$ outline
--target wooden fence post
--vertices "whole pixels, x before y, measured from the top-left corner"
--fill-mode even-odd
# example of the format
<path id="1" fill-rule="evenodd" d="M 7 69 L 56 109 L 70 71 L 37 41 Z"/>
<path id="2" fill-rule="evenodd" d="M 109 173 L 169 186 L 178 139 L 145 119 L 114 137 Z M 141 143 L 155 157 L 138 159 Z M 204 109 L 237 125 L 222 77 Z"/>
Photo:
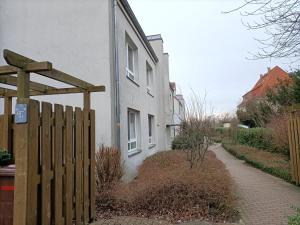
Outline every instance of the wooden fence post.
<path id="1" fill-rule="evenodd" d="M 4 100 L 4 111 L 3 130 L 3 148 L 7 150 L 8 152 L 12 153 L 11 144 L 12 139 L 11 135 L 12 135 L 11 129 L 12 125 L 12 98 L 10 97 L 5 97 Z"/>

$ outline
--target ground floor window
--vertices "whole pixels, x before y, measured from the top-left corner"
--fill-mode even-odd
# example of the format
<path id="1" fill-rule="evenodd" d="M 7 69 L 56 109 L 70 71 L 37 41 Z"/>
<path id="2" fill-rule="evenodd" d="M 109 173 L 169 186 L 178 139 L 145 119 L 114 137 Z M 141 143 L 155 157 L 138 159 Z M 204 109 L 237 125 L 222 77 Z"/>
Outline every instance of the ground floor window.
<path id="1" fill-rule="evenodd" d="M 154 136 L 154 116 L 150 115 L 148 115 L 148 122 L 149 138 L 149 144 L 151 145 L 155 143 Z"/>
<path id="2" fill-rule="evenodd" d="M 136 150 L 138 146 L 138 111 L 130 110 L 128 110 L 128 151 Z"/>

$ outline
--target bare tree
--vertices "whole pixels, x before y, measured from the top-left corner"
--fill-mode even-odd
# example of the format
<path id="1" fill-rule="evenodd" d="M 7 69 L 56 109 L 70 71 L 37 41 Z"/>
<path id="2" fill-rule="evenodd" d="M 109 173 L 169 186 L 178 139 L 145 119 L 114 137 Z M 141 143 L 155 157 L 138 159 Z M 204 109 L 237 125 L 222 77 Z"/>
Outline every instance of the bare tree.
<path id="1" fill-rule="evenodd" d="M 247 17 L 250 19 L 243 22 L 248 29 L 255 30 L 264 30 L 267 36 L 267 39 L 259 39 L 261 46 L 260 51 L 256 54 L 254 54 L 254 58 L 283 58 L 287 57 L 292 58 L 298 61 L 300 56 L 300 0 L 244 0 L 244 3 L 239 7 L 229 12 L 239 11 L 243 17 Z M 254 22 L 249 22 L 251 17 L 254 17 Z"/>
<path id="2" fill-rule="evenodd" d="M 186 117 L 182 124 L 180 135 L 184 141 L 183 148 L 186 153 L 187 159 L 190 164 L 190 168 L 192 168 L 198 164 L 203 162 L 209 147 L 212 143 L 214 117 L 212 116 L 212 112 L 207 112 L 207 108 L 205 98 L 201 99 L 200 97 L 195 94 L 193 94 L 186 106 Z"/>

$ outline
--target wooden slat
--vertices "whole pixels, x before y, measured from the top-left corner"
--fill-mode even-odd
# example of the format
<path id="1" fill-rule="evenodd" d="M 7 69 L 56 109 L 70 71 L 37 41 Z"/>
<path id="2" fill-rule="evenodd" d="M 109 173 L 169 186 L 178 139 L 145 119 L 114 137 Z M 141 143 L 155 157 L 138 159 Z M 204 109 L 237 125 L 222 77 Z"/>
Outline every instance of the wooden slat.
<path id="1" fill-rule="evenodd" d="M 30 117 L 29 126 L 29 148 L 28 157 L 29 161 L 28 170 L 28 180 L 30 180 L 28 183 L 28 198 L 27 202 L 28 212 L 28 220 L 27 224 L 38 225 L 37 219 L 38 199 L 38 194 L 39 172 L 39 139 L 40 135 L 39 130 L 39 102 L 37 101 L 31 100 L 29 105 L 30 109 L 29 119 Z"/>
<path id="2" fill-rule="evenodd" d="M 85 224 L 89 222 L 89 201 L 90 203 L 89 196 L 89 190 L 90 192 L 89 183 L 89 154 L 90 150 L 89 135 L 89 110 L 85 109 L 83 113 L 83 161 L 83 200 L 84 208 L 83 212 L 84 216 L 84 222 Z"/>
<path id="3" fill-rule="evenodd" d="M 300 145 L 299 147 L 300 141 L 300 119 L 298 116 L 296 120 L 297 128 L 296 127 L 297 131 L 297 135 L 298 134 L 297 138 L 298 140 L 298 144 L 296 148 L 296 160 L 297 158 L 296 162 L 297 168 L 295 168 L 297 171 L 298 176 L 297 180 L 297 184 L 299 184 L 300 178 Z"/>
<path id="4" fill-rule="evenodd" d="M 36 82 L 31 82 L 33 81 L 29 82 L 29 89 L 35 91 L 42 92 L 41 94 L 45 92 L 50 89 L 56 89 L 56 88 L 46 85 L 41 84 Z M 3 76 L 5 77 L 0 77 L 0 83 L 9 85 L 13 86 L 17 86 L 17 77 L 9 76 Z"/>
<path id="5" fill-rule="evenodd" d="M 62 193 L 63 189 L 62 183 L 63 169 L 63 160 L 62 162 L 63 156 L 63 106 L 55 104 L 54 109 L 54 116 L 55 120 L 54 133 L 54 143 L 55 141 L 54 148 L 54 224 L 57 225 L 62 225 L 63 205 L 63 197 Z"/>
<path id="6" fill-rule="evenodd" d="M 294 147 L 293 152 L 295 165 L 294 169 L 295 173 L 295 181 L 297 184 L 297 182 L 299 178 L 299 176 L 297 168 L 298 163 L 297 150 L 299 143 L 298 135 L 297 122 L 296 118 L 294 117 L 292 121 L 293 127 L 293 131 Z"/>
<path id="7" fill-rule="evenodd" d="M 85 89 L 88 87 L 93 86 L 93 85 L 89 83 L 84 81 L 65 73 L 55 69 L 50 70 L 52 71 L 44 71 L 38 72 L 36 73 L 52 79 L 68 84 L 73 86 L 78 87 Z M 6 49 L 3 51 L 4 57 L 5 59 L 8 64 L 19 68 L 24 68 L 28 63 L 32 63 L 36 62 L 36 61 Z"/>
<path id="8" fill-rule="evenodd" d="M 17 74 L 18 70 L 16 67 L 10 66 L 0 66 L 0 78 L 3 74 L 4 76 L 7 75 Z"/>
<path id="9" fill-rule="evenodd" d="M 295 169 L 294 154 L 294 148 L 295 142 L 294 144 L 293 125 L 292 121 L 293 119 L 293 114 L 291 113 L 289 114 L 288 127 L 288 135 L 289 141 L 290 157 L 290 163 L 292 178 L 294 182 L 296 177 L 295 173 Z"/>
<path id="10" fill-rule="evenodd" d="M 64 152 L 65 156 L 65 188 L 65 224 L 68 225 L 72 225 L 73 223 L 73 186 L 74 178 L 73 180 L 74 175 L 73 170 L 73 111 L 72 107 L 68 106 L 66 107 L 65 118 L 66 124 L 64 133 L 65 137 L 64 138 L 65 148 Z"/>
<path id="11" fill-rule="evenodd" d="M 75 147 L 75 178 L 76 182 L 75 187 L 75 213 L 76 225 L 82 225 L 82 218 L 83 206 L 82 197 L 83 199 L 82 193 L 83 185 L 82 180 L 83 170 L 82 153 L 83 155 L 82 136 L 82 118 L 83 118 L 81 109 L 76 107 L 75 112 Z"/>
<path id="12" fill-rule="evenodd" d="M 25 225 L 27 218 L 27 210 L 28 212 L 27 203 L 27 195 L 28 173 L 28 165 L 29 161 L 28 157 L 29 145 L 28 147 L 29 133 L 29 128 L 28 124 L 19 124 L 15 126 L 15 132 L 14 145 L 17 150 L 15 153 L 15 163 L 16 167 L 15 180 L 14 205 L 14 214 L 13 225 Z"/>
<path id="13" fill-rule="evenodd" d="M 12 153 L 13 153 L 11 148 L 12 136 L 11 137 L 12 133 L 11 129 L 12 127 L 12 99 L 10 98 L 5 98 L 4 101 L 4 111 L 3 130 L 3 145 L 2 147 L 8 151 Z"/>
<path id="14" fill-rule="evenodd" d="M 50 89 L 46 90 L 42 93 L 43 92 L 30 91 L 29 94 L 31 96 L 53 95 L 68 94 L 84 93 L 86 91 L 80 88 L 61 88 L 59 89 Z M 90 87 L 86 89 L 89 92 L 104 92 L 105 90 L 105 86 L 93 86 L 95 87 Z M 17 93 L 18 92 L 10 90 L 7 94 L 3 89 L 2 92 L 0 88 L 0 95 L 2 95 L 8 97 L 16 97 L 17 95 Z"/>
<path id="15" fill-rule="evenodd" d="M 96 111 L 92 110 L 90 112 L 90 217 L 91 221 L 95 220 L 95 198 L 96 188 L 95 169 L 95 143 L 96 145 L 95 137 L 95 112 Z"/>
<path id="16" fill-rule="evenodd" d="M 3 123 L 4 119 L 4 115 L 0 115 L 0 148 L 3 148 L 3 137 L 4 131 L 3 133 L 4 125 Z"/>
<path id="17" fill-rule="evenodd" d="M 26 64 L 23 69 L 25 70 L 23 71 L 30 72 L 37 72 L 48 71 L 52 70 L 52 63 L 45 61 L 47 62 L 35 62 Z"/>
<path id="18" fill-rule="evenodd" d="M 42 200 L 41 213 L 42 225 L 50 225 L 51 223 L 51 177 L 50 179 L 51 173 L 51 157 L 52 159 L 51 150 L 51 129 L 50 124 L 52 111 L 52 107 L 51 104 L 43 102 L 42 105 L 42 125 L 41 156 L 42 167 L 41 180 L 41 195 Z"/>

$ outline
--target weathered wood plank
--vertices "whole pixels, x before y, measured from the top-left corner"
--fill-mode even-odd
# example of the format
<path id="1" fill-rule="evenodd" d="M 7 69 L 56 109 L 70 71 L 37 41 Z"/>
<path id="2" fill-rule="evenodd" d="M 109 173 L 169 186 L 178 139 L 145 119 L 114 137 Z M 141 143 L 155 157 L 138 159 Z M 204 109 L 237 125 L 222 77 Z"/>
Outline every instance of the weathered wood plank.
<path id="1" fill-rule="evenodd" d="M 56 88 L 46 85 L 41 84 L 36 82 L 31 82 L 33 81 L 29 82 L 29 89 L 34 91 L 41 92 L 45 92 L 50 89 L 56 89 Z M 9 76 L 3 76 L 5 77 L 0 77 L 0 83 L 9 85 L 13 86 L 17 86 L 17 77 Z"/>
<path id="2" fill-rule="evenodd" d="M 73 186 L 74 178 L 73 180 L 74 175 L 73 170 L 73 120 L 73 108 L 67 105 L 65 115 L 65 119 L 66 123 L 64 136 L 65 150 L 64 149 L 65 159 L 65 191 L 65 224 L 68 225 L 72 225 L 73 223 Z"/>
<path id="3" fill-rule="evenodd" d="M 29 74 L 25 72 L 21 69 L 19 69 L 18 72 L 18 87 L 17 94 L 18 100 L 17 98 L 18 103 L 24 103 L 28 102 L 29 98 L 29 85 L 30 79 Z"/>
<path id="4" fill-rule="evenodd" d="M 34 62 L 26 64 L 23 69 L 25 70 L 23 71 L 30 72 L 39 72 L 48 71 L 52 70 L 52 63 L 46 61 L 44 62 Z"/>
<path id="5" fill-rule="evenodd" d="M 296 122 L 297 128 L 296 126 L 297 134 L 297 138 L 298 142 L 296 143 L 298 143 L 296 147 L 296 164 L 297 168 L 295 168 L 297 171 L 297 176 L 298 174 L 297 180 L 297 184 L 299 184 L 300 178 L 300 145 L 299 147 L 300 141 L 300 118 L 298 117 L 297 116 Z"/>
<path id="6" fill-rule="evenodd" d="M 89 154 L 90 150 L 89 133 L 89 110 L 84 109 L 83 116 L 83 197 L 84 211 L 83 209 L 84 218 L 84 222 L 85 224 L 89 222 L 89 201 L 90 203 L 89 194 L 90 189 L 89 186 Z"/>
<path id="7" fill-rule="evenodd" d="M 12 66 L 8 66 L 8 65 L 6 66 L 0 66 L 0 78 L 3 74 L 4 76 L 8 75 L 17 74 L 18 70 L 18 68 Z"/>
<path id="8" fill-rule="evenodd" d="M 295 143 L 294 143 L 293 126 L 293 121 L 292 123 L 293 118 L 293 114 L 291 113 L 289 114 L 288 127 L 288 133 L 289 143 L 290 155 L 291 171 L 292 176 L 292 180 L 295 181 L 295 177 L 296 177 L 295 173 L 295 169 L 294 154 L 294 147 Z"/>
<path id="9" fill-rule="evenodd" d="M 42 225 L 50 225 L 51 223 L 51 167 L 51 157 L 52 159 L 51 150 L 52 145 L 51 140 L 51 126 L 50 128 L 52 109 L 52 105 L 48 103 L 43 102 L 42 105 L 42 125 L 41 156 L 42 167 L 41 180 L 41 199 L 42 197 L 41 215 Z"/>
<path id="10" fill-rule="evenodd" d="M 40 135 L 39 130 L 39 102 L 37 101 L 31 100 L 29 105 L 30 109 L 29 120 L 29 149 L 28 156 L 29 154 L 28 160 L 29 158 L 28 167 L 28 201 L 27 199 L 28 217 L 27 224 L 38 225 L 37 217 L 38 205 L 38 184 L 40 180 L 39 175 L 39 139 Z"/>
<path id="11" fill-rule="evenodd" d="M 54 143 L 55 141 L 54 148 L 54 196 L 54 224 L 57 225 L 62 225 L 63 209 L 63 197 L 62 193 L 63 189 L 62 181 L 63 171 L 63 132 L 63 106 L 56 104 L 54 107 L 54 116 L 55 120 L 54 133 Z"/>
<path id="12" fill-rule="evenodd" d="M 76 225 L 82 225 L 83 220 L 82 216 L 83 208 L 83 204 L 82 200 L 83 198 L 82 194 L 83 186 L 82 178 L 83 172 L 83 164 L 82 159 L 83 155 L 82 130 L 83 120 L 82 112 L 80 108 L 76 108 L 75 111 L 75 141 L 75 174 L 76 174 L 75 178 L 76 182 L 75 187 L 76 185 L 75 192 L 75 213 Z"/>
<path id="13" fill-rule="evenodd" d="M 72 94 L 83 93 L 86 91 L 80 88 L 61 88 L 59 89 L 50 89 L 46 90 L 42 93 L 43 92 L 30 91 L 29 94 L 31 96 L 53 95 L 68 94 Z M 17 96 L 17 92 L 12 90 L 8 91 L 8 92 L 4 90 L 1 91 L 1 88 L 0 90 L 0 95 L 8 97 L 15 97 Z M 86 89 L 89 92 L 104 92 L 105 90 L 105 86 L 93 86 L 95 87 L 90 87 Z"/>
<path id="14" fill-rule="evenodd" d="M 2 147 L 11 153 L 13 153 L 11 144 L 12 142 L 12 108 L 12 98 L 5 98 L 4 101 L 4 108 L 3 133 L 3 145 Z"/>
<path id="15" fill-rule="evenodd" d="M 96 111 L 92 110 L 90 112 L 90 217 L 91 221 L 95 220 L 95 197 L 96 189 L 95 166 L 95 146 L 96 142 L 95 137 L 95 112 Z"/>
<path id="16" fill-rule="evenodd" d="M 50 70 L 52 71 L 41 71 L 36 73 L 52 79 L 68 84 L 73 86 L 78 87 L 85 89 L 88 87 L 94 86 L 93 85 L 89 83 L 75 77 L 68 74 L 55 69 Z M 36 62 L 36 61 L 6 49 L 3 51 L 4 57 L 5 59 L 8 64 L 19 68 L 24 68 L 28 63 L 32 63 Z"/>

